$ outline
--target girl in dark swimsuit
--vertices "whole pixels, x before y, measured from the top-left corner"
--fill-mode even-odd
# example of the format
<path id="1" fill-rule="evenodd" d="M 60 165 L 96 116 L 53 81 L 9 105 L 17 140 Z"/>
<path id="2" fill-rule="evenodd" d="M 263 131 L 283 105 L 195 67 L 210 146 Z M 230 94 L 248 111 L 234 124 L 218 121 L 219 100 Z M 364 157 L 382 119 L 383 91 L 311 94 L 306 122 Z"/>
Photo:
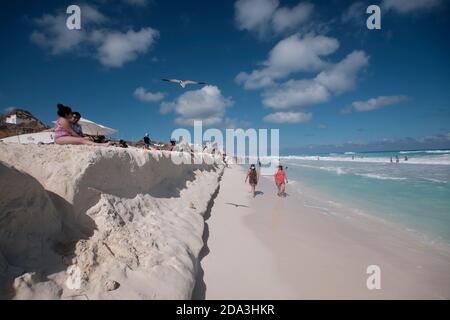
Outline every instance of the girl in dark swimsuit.
<path id="1" fill-rule="evenodd" d="M 245 180 L 246 183 L 248 179 L 252 190 L 253 196 L 254 198 L 256 195 L 256 186 L 258 182 L 258 175 L 254 164 L 253 163 L 250 167 L 250 170 L 249 170 Z"/>

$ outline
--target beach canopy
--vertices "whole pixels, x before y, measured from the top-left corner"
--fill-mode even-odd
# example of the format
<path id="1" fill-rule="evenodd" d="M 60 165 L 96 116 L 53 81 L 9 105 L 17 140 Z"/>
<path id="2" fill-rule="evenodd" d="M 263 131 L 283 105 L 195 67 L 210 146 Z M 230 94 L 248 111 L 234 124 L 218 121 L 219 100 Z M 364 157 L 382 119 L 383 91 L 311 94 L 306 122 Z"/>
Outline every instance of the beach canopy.
<path id="1" fill-rule="evenodd" d="M 117 130 L 107 127 L 84 118 L 81 118 L 78 122 L 82 129 L 83 133 L 84 134 L 98 136 L 98 135 L 109 136 L 117 132 Z"/>

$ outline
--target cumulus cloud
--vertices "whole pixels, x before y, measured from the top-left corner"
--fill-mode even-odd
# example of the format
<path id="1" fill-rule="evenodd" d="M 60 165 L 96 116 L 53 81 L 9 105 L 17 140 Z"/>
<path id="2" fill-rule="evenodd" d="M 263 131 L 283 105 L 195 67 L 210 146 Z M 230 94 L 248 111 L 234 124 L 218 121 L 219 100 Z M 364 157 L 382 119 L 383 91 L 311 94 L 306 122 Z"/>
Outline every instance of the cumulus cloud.
<path id="1" fill-rule="evenodd" d="M 427 10 L 436 8 L 441 4 L 442 0 L 413 0 L 415 1 L 407 0 L 383 0 L 382 7 L 386 9 L 396 11 L 397 13 L 404 14 L 411 13 L 411 12 Z"/>
<path id="2" fill-rule="evenodd" d="M 175 123 L 182 125 L 193 125 L 194 120 L 199 120 L 203 121 L 203 125 L 207 126 L 222 123 L 226 108 L 232 105 L 233 103 L 232 99 L 224 97 L 217 86 L 207 85 L 200 89 L 196 90 L 187 91 L 171 102 L 163 102 L 161 105 L 161 113 L 167 113 L 173 111 L 177 116 Z"/>
<path id="3" fill-rule="evenodd" d="M 290 124 L 298 123 L 302 123 L 309 122 L 312 118 L 312 114 L 310 113 L 298 112 L 276 112 L 265 116 L 263 120 L 266 122 L 275 123 L 292 123 Z"/>
<path id="4" fill-rule="evenodd" d="M 263 104 L 268 107 L 275 109 L 286 109 L 298 107 L 303 107 L 314 104 L 326 102 L 332 94 L 339 94 L 353 89 L 357 76 L 362 69 L 368 65 L 368 56 L 362 51 L 354 51 L 339 62 L 322 71 L 314 79 L 296 80 L 290 80 L 274 88 L 270 89 L 263 93 Z"/>
<path id="5" fill-rule="evenodd" d="M 293 35 L 278 42 L 270 52 L 267 60 L 263 62 L 263 68 L 254 70 L 251 73 L 241 72 L 236 76 L 235 81 L 239 84 L 243 85 L 246 90 L 259 89 L 270 86 L 275 84 L 275 80 L 283 78 L 295 72 L 304 71 L 308 72 L 320 70 L 330 65 L 321 57 L 329 55 L 338 49 L 339 43 L 336 39 L 320 35 L 316 36 L 309 34 L 302 37 L 298 34 Z"/>
<path id="6" fill-rule="evenodd" d="M 70 51 L 75 48 L 86 39 L 86 34 L 84 30 L 69 30 L 66 26 L 66 16 L 62 15 L 57 15 L 55 16 L 47 14 L 35 20 L 35 22 L 40 29 L 39 31 L 36 30 L 31 33 L 30 40 L 41 48 L 50 50 L 51 54 L 59 54 Z"/>
<path id="7" fill-rule="evenodd" d="M 310 17 L 313 11 L 314 6 L 310 3 L 300 3 L 293 8 L 283 7 L 276 10 L 273 16 L 272 24 L 274 29 L 275 33 L 281 33 L 290 30 L 303 23 L 307 21 Z"/>
<path id="8" fill-rule="evenodd" d="M 295 107 L 303 107 L 314 104 L 325 102 L 329 99 L 330 93 L 324 86 L 314 80 L 290 80 L 275 88 L 268 90 L 263 93 L 263 98 L 262 103 L 266 106 L 275 109 L 287 109 Z"/>
<path id="9" fill-rule="evenodd" d="M 278 34 L 293 29 L 308 20 L 312 14 L 314 6 L 310 3 L 299 3 L 295 6 L 291 8 L 287 7 L 279 7 L 279 0 L 239 0 L 235 2 L 235 19 L 238 29 L 245 30 L 256 33 L 261 38 L 270 33 Z"/>
<path id="10" fill-rule="evenodd" d="M 97 59 L 104 65 L 110 67 L 120 67 L 125 63 L 136 59 L 139 54 L 144 54 L 148 51 L 159 36 L 159 31 L 148 27 L 135 31 L 131 29 L 126 32 L 122 32 L 110 30 L 103 26 L 111 20 L 96 9 L 98 8 L 88 5 L 81 5 L 82 30 L 69 30 L 66 26 L 66 20 L 67 16 L 63 14 L 52 15 L 47 13 L 41 17 L 34 20 L 37 27 L 31 34 L 30 39 L 33 43 L 54 55 L 58 55 L 70 52 L 72 54 L 81 54 L 91 56 Z"/>
<path id="11" fill-rule="evenodd" d="M 100 39 L 99 45 L 97 51 L 97 56 L 99 60 L 103 65 L 113 67 L 120 67 L 125 63 L 136 59 L 139 54 L 143 54 L 147 52 L 151 46 L 159 36 L 159 32 L 156 30 L 148 27 L 140 29 L 139 31 L 129 30 L 125 33 L 119 32 L 107 32 L 99 31 L 101 36 L 95 35 L 96 39 Z"/>
<path id="12" fill-rule="evenodd" d="M 354 111 L 357 112 L 366 112 L 371 111 L 382 108 L 387 106 L 397 104 L 409 100 L 409 96 L 399 95 L 393 96 L 380 96 L 376 98 L 372 98 L 366 101 L 355 101 L 348 107 L 342 110 L 343 113 L 349 113 Z"/>
<path id="13" fill-rule="evenodd" d="M 153 93 L 148 91 L 144 88 L 142 87 L 138 87 L 134 92 L 134 97 L 139 100 L 143 102 L 156 102 L 160 101 L 164 98 L 166 94 L 162 92 L 157 92 Z"/>
<path id="14" fill-rule="evenodd" d="M 353 22 L 362 25 L 365 23 L 366 19 L 365 12 L 366 14 L 366 6 L 363 2 L 359 1 L 352 3 L 343 13 L 341 17 L 341 21 L 344 23 Z"/>
<path id="15" fill-rule="evenodd" d="M 330 68 L 319 73 L 316 78 L 315 81 L 326 87 L 329 91 L 336 93 L 341 93 L 349 90 L 353 88 L 355 84 L 358 73 L 363 67 L 367 66 L 368 62 L 368 57 L 365 52 L 361 51 L 354 51 L 348 55 L 341 61 Z"/>

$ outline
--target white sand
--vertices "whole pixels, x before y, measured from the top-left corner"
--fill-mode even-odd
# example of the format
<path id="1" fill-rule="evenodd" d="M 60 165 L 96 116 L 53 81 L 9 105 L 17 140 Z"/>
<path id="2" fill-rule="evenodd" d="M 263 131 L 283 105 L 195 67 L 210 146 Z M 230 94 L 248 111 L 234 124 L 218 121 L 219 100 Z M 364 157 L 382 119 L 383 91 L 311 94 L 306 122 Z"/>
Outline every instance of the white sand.
<path id="1" fill-rule="evenodd" d="M 248 192 L 250 187 L 244 183 L 245 172 L 237 166 L 232 169 L 226 169 L 221 184 L 219 194 L 215 201 L 208 220 L 207 247 L 202 253 L 201 270 L 193 298 L 220 299 L 380 299 L 450 299 L 450 252 L 448 247 L 439 247 L 424 242 L 400 228 L 377 219 L 357 214 L 346 206 L 328 201 L 323 195 L 315 194 L 304 187 L 300 195 L 289 184 L 287 190 L 289 197 L 279 199 L 275 194 L 275 188 L 271 179 L 262 178 L 258 189 L 264 193 L 253 199 Z M 366 268 L 370 265 L 378 265 L 381 269 L 381 290 L 368 290 L 366 286 Z"/>
<path id="2" fill-rule="evenodd" d="M 194 286 L 198 254 L 202 247 L 203 215 L 218 185 L 221 168 L 209 165 L 174 165 L 166 152 L 149 152 L 135 148 L 123 149 L 111 147 L 16 145 L 0 144 L 0 297 L 20 299 L 183 299 L 190 298 Z"/>

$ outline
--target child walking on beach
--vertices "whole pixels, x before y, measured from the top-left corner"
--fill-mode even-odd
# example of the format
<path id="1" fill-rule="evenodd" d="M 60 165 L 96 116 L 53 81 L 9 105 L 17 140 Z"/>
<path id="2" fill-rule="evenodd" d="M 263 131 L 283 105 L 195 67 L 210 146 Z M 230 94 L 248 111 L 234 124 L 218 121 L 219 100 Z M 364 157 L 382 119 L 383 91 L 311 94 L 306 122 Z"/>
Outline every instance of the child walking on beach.
<path id="1" fill-rule="evenodd" d="M 258 176 L 255 165 L 253 163 L 250 167 L 250 170 L 249 170 L 245 180 L 246 183 L 248 179 L 251 187 L 251 192 L 253 193 L 253 197 L 257 196 L 256 195 L 256 186 L 258 182 Z"/>
<path id="2" fill-rule="evenodd" d="M 277 195 L 280 196 L 285 195 L 285 184 L 288 183 L 287 177 L 282 165 L 279 165 L 278 169 L 274 176 L 275 178 L 275 182 L 278 190 Z"/>

